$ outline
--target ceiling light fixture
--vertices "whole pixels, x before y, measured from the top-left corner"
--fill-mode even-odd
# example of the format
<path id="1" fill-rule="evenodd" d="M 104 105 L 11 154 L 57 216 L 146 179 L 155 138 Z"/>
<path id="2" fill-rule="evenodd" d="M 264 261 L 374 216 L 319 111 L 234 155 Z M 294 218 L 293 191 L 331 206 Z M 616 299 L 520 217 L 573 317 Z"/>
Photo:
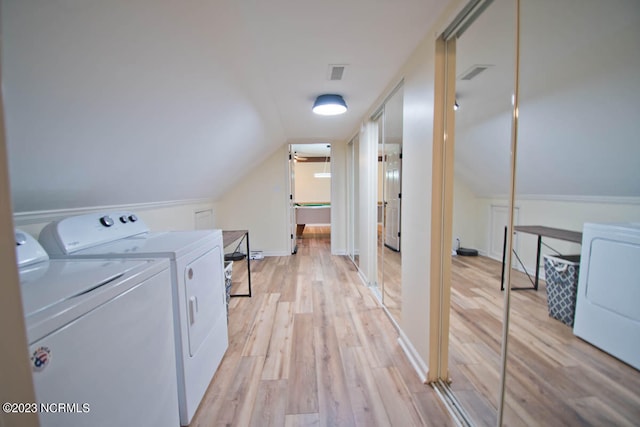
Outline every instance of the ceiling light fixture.
<path id="1" fill-rule="evenodd" d="M 342 96 L 334 94 L 325 94 L 317 97 L 314 103 L 312 110 L 315 114 L 324 115 L 336 115 L 345 113 L 347 110 L 347 106 Z"/>
<path id="2" fill-rule="evenodd" d="M 323 170 L 323 172 L 318 172 L 314 173 L 314 178 L 331 178 L 331 173 L 327 171 L 327 167 L 329 164 L 329 156 L 327 155 L 325 159 Z M 327 145 L 327 148 L 330 148 L 330 145 Z"/>

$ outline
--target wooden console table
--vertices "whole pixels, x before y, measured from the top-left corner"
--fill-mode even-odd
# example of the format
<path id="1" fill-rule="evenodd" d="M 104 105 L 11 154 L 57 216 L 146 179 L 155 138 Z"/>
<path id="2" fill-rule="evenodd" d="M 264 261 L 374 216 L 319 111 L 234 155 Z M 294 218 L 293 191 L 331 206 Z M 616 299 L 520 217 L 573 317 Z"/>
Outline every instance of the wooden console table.
<path id="1" fill-rule="evenodd" d="M 236 241 L 240 240 L 238 248 L 244 239 L 246 243 L 247 274 L 248 274 L 248 294 L 231 294 L 230 297 L 252 297 L 251 282 L 250 257 L 249 230 L 222 230 L 223 238 L 223 244 L 224 248 L 229 246 Z"/>
<path id="2" fill-rule="evenodd" d="M 514 231 L 519 232 L 536 235 L 538 235 L 536 264 L 535 281 L 532 288 L 511 288 L 514 290 L 529 289 L 538 290 L 542 237 L 545 237 L 582 244 L 582 233 L 575 231 L 542 226 L 534 225 L 532 226 L 514 226 Z M 506 254 L 506 237 L 507 229 L 505 226 L 505 236 L 503 248 L 502 274 L 501 285 L 501 290 L 504 290 L 504 274 Z M 529 273 L 525 270 L 525 272 L 530 279 Z"/>

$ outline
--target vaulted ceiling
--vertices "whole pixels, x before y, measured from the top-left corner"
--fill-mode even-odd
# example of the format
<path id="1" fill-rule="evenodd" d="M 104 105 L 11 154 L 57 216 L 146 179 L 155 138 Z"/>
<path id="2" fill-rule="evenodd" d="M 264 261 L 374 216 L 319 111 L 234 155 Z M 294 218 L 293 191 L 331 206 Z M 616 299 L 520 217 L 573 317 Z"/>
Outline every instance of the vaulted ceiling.
<path id="1" fill-rule="evenodd" d="M 13 207 L 16 212 L 92 206 L 206 198 L 217 199 L 249 170 L 285 143 L 340 141 L 352 137 L 364 115 L 425 34 L 447 1 L 443 0 L 364 1 L 222 0 L 159 1 L 155 0 L 63 0 L 39 2 L 6 0 L 2 2 L 2 74 Z M 321 93 L 341 93 L 349 106 L 348 114 L 336 117 L 316 117 L 310 112 L 313 99 Z M 329 81 L 327 75 L 330 64 L 346 65 L 343 81 Z"/>
<path id="2" fill-rule="evenodd" d="M 13 207 L 15 212 L 205 198 L 216 200 L 246 173 L 284 144 L 345 141 L 352 137 L 367 112 L 439 15 L 448 0 L 353 1 L 151 0 L 59 0 L 42 2 L 2 0 L 2 78 Z M 640 7 L 637 0 L 566 0 L 522 3 L 521 93 L 518 191 L 524 194 L 640 197 L 640 145 L 637 101 L 640 97 Z M 476 65 L 492 65 L 470 81 L 457 79 L 456 175 L 479 196 L 507 194 L 509 175 L 510 105 L 513 86 L 513 1 L 496 0 L 458 41 L 458 76 Z M 313 99 L 321 93 L 342 93 L 350 109 L 344 116 L 317 117 L 310 112 Z M 343 80 L 331 81 L 328 77 L 330 63 L 346 66 Z"/>
<path id="3" fill-rule="evenodd" d="M 613 0 L 609 2 L 594 0 L 541 0 L 533 2 L 522 2 L 521 15 L 520 82 L 520 102 L 518 135 L 517 190 L 520 195 L 550 197 L 640 197 L 640 126 L 638 102 L 640 90 L 640 3 L 635 0 Z M 495 0 L 457 42 L 457 97 L 461 107 L 456 113 L 456 176 L 465 182 L 476 195 L 489 197 L 508 194 L 510 178 L 511 101 L 514 85 L 515 51 L 515 1 Z M 490 66 L 470 80 L 462 80 L 463 75 L 476 65 Z"/>

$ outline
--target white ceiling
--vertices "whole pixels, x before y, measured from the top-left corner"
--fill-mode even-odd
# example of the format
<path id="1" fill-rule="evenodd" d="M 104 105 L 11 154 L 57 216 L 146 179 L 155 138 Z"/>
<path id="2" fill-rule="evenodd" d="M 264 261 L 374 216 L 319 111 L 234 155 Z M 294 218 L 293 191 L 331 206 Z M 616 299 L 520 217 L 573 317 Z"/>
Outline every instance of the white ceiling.
<path id="1" fill-rule="evenodd" d="M 335 142 L 351 139 L 370 108 L 423 37 L 447 0 L 312 1 L 190 0 L 159 2 L 155 0 L 60 0 L 40 2 L 2 0 L 2 78 L 13 207 L 15 212 L 220 197 L 244 175 L 286 143 Z M 637 101 L 640 97 L 639 50 L 640 7 L 637 0 L 544 0 L 523 3 L 523 20 L 519 164 L 519 191 L 530 194 L 639 196 L 640 149 Z M 508 181 L 509 112 L 512 76 L 513 40 L 512 0 L 496 0 L 459 41 L 457 63 L 460 73 L 475 63 L 494 65 L 468 84 L 458 81 L 456 174 L 478 195 L 506 194 Z M 310 113 L 315 96 L 332 91 L 343 95 L 350 109 L 343 116 L 323 117 Z M 328 64 L 347 64 L 343 81 L 328 81 Z"/>
<path id="2" fill-rule="evenodd" d="M 273 1 L 240 1 L 241 13 L 261 64 L 265 79 L 281 117 L 288 143 L 313 139 L 346 140 L 357 130 L 357 124 L 423 37 L 447 1 L 440 0 L 369 1 L 365 0 L 342 1 L 338 0 L 308 1 L 277 0 Z M 310 114 L 315 97 L 324 93 L 342 94 L 350 109 L 344 116 L 325 117 Z M 343 81 L 329 81 L 328 76 L 329 64 L 346 64 Z"/>
<path id="3" fill-rule="evenodd" d="M 2 71 L 13 208 L 17 212 L 90 206 L 220 197 L 243 175 L 285 143 L 328 142 L 350 139 L 369 108 L 423 37 L 447 0 L 314 1 L 190 0 L 163 2 L 152 0 L 110 0 L 100 1 L 64 0 L 40 2 L 2 1 Z M 322 117 L 310 113 L 315 96 L 329 92 L 343 94 L 350 110 L 342 116 Z M 333 82 L 327 78 L 329 64 L 347 64 L 343 81 Z"/>
<path id="4" fill-rule="evenodd" d="M 640 3 L 636 0 L 613 0 L 609 2 L 594 0 L 540 0 L 521 4 L 520 101 L 518 135 L 517 191 L 519 195 L 540 196 L 579 196 L 640 197 L 640 127 L 638 103 L 640 91 Z M 503 196 L 509 192 L 511 123 L 511 97 L 513 92 L 515 54 L 514 33 L 514 1 L 496 0 L 457 41 L 456 67 L 459 75 L 474 64 L 492 64 L 490 68 L 470 81 L 456 80 L 458 100 L 461 107 L 456 113 L 456 176 L 464 181 L 477 196 Z"/>

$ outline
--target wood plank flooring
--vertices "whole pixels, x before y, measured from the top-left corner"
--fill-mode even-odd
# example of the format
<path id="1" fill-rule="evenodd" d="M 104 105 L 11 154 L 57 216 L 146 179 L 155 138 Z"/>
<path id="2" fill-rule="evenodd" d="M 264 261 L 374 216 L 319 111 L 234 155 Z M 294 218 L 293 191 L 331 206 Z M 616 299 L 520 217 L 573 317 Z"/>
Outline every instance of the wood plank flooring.
<path id="1" fill-rule="evenodd" d="M 512 291 L 506 404 L 503 423 L 512 426 L 640 426 L 640 372 L 621 362 L 573 335 L 572 328 L 548 316 L 545 285 L 542 281 L 539 290 Z M 501 263 L 482 257 L 453 257 L 452 300 L 450 343 L 450 365 L 451 387 L 478 426 L 495 426 L 499 382 L 503 300 L 503 294 L 500 290 Z M 525 275 L 514 271 L 514 287 L 532 286 Z"/>
<path id="2" fill-rule="evenodd" d="M 347 258 L 330 255 L 329 228 L 307 227 L 295 257 L 268 257 L 261 261 L 252 261 L 253 298 L 232 298 L 230 305 L 230 346 L 191 426 L 314 426 L 389 425 L 393 426 L 454 425 L 444 407 L 430 387 L 420 383 L 397 343 L 397 333 L 372 295 L 360 282 L 355 268 Z M 512 303 L 505 426 L 640 426 L 640 372 L 574 336 L 570 327 L 548 316 L 544 281 L 539 290 L 512 292 Z M 483 257 L 453 257 L 450 363 L 451 388 L 478 426 L 495 426 L 498 391 L 503 294 L 499 289 L 500 263 Z M 242 293 L 246 287 L 246 266 L 234 263 L 234 292 Z M 514 286 L 530 286 L 523 274 L 514 271 Z"/>
<path id="3" fill-rule="evenodd" d="M 420 382 L 398 344 L 398 334 L 370 291 L 362 285 L 355 268 L 347 257 L 330 255 L 330 229 L 321 227 L 307 227 L 299 243 L 297 255 L 288 257 L 268 257 L 260 261 L 251 261 L 253 298 L 232 298 L 230 304 L 229 333 L 230 339 L 229 348 L 190 426 L 450 426 L 455 424 L 432 388 Z M 246 269 L 240 264 L 233 267 L 233 293 L 240 292 L 246 277 Z"/>

